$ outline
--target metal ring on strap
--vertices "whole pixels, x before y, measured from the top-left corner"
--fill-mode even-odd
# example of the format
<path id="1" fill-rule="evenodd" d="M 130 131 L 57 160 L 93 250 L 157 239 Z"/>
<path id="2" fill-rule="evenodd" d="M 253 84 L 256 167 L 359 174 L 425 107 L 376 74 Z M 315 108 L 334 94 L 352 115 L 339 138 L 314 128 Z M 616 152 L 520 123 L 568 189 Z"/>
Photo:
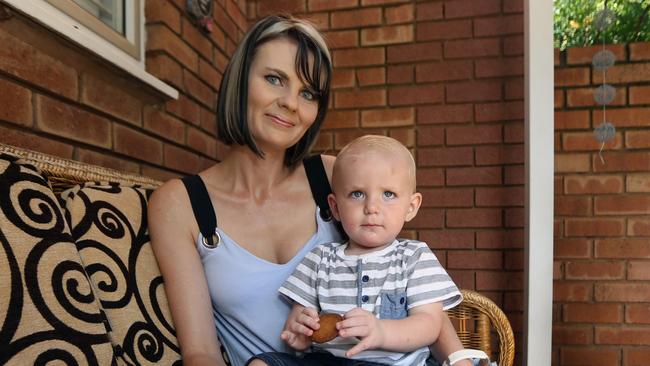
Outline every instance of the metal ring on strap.
<path id="1" fill-rule="evenodd" d="M 202 243 L 205 248 L 209 249 L 213 249 L 217 247 L 220 243 L 221 242 L 221 238 L 218 232 L 216 232 L 212 235 L 211 240 L 212 238 L 212 244 L 204 235 L 202 238 Z"/>

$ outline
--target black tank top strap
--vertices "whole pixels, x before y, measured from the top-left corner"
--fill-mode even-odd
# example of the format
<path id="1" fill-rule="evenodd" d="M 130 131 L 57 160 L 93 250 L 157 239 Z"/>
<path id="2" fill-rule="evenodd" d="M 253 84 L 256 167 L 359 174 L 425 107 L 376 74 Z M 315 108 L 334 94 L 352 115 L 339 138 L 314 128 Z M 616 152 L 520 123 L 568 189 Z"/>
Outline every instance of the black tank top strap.
<path id="1" fill-rule="evenodd" d="M 220 238 L 215 233 L 217 222 L 216 214 L 206 187 L 203 181 L 199 175 L 185 176 L 181 179 L 188 193 L 194 215 L 203 238 L 203 244 L 209 248 L 215 247 L 219 244 Z"/>
<path id="2" fill-rule="evenodd" d="M 328 221 L 334 220 L 326 197 L 332 192 L 322 160 L 321 154 L 317 154 L 303 159 L 303 163 L 310 186 L 314 200 L 320 209 L 320 215 L 323 220 Z M 343 238 L 347 238 L 347 235 L 344 231 L 340 222 L 334 219 L 335 226 Z"/>

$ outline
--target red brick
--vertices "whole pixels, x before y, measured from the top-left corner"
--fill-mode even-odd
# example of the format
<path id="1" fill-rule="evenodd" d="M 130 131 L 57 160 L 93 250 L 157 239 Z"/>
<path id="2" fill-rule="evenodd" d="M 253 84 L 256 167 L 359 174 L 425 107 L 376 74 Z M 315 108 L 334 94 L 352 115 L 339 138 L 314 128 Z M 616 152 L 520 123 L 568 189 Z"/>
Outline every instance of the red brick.
<path id="1" fill-rule="evenodd" d="M 453 105 L 427 106 L 417 107 L 417 124 L 438 124 L 471 122 L 473 119 L 473 106 L 470 104 L 457 104 Z"/>
<path id="2" fill-rule="evenodd" d="M 333 50 L 333 63 L 336 68 L 341 67 L 359 66 L 382 65 L 383 67 L 385 60 L 385 53 L 383 47 L 375 47 L 371 48 L 363 48 L 340 50 Z"/>
<path id="3" fill-rule="evenodd" d="M 245 7 L 240 7 L 236 5 L 234 1 L 227 1 L 226 6 L 226 12 L 234 21 L 237 25 L 240 30 L 245 31 L 248 27 L 247 21 L 245 15 L 246 11 Z"/>
<path id="4" fill-rule="evenodd" d="M 445 59 L 452 58 L 475 58 L 487 56 L 499 56 L 501 53 L 500 46 L 502 41 L 498 38 L 480 38 L 476 39 L 468 39 L 447 41 L 444 45 L 444 53 Z"/>
<path id="5" fill-rule="evenodd" d="M 336 108 L 352 108 L 375 107 L 386 106 L 386 89 L 362 89 L 364 90 L 350 91 L 336 91 L 334 97 Z"/>
<path id="6" fill-rule="evenodd" d="M 460 1 L 451 1 L 445 2 L 445 18 L 449 19 L 454 18 L 462 18 L 477 17 L 487 15 L 497 14 L 501 12 L 501 0 L 484 0 L 474 3 L 469 7 L 466 1 Z"/>
<path id="7" fill-rule="evenodd" d="M 505 252 L 505 263 L 502 269 L 509 270 L 517 270 L 524 271 L 524 258 L 523 251 L 521 250 L 519 251 L 509 251 Z"/>
<path id="8" fill-rule="evenodd" d="M 552 334 L 552 343 L 555 345 L 562 345 L 564 349 L 568 345 L 584 345 L 593 343 L 593 326 L 565 325 L 560 325 L 556 323 L 553 325 Z"/>
<path id="9" fill-rule="evenodd" d="M 78 89 L 77 80 L 78 76 L 75 69 L 63 63 L 57 59 L 45 53 L 0 29 L 0 64 L 3 72 L 24 80 L 34 85 L 61 95 L 71 99 L 76 99 Z"/>
<path id="10" fill-rule="evenodd" d="M 634 347 L 635 348 L 624 349 L 625 365 L 628 366 L 646 366 L 648 361 L 650 358 L 650 348 L 644 347 L 640 348 Z"/>
<path id="11" fill-rule="evenodd" d="M 216 49 L 214 49 L 214 65 L 221 73 L 225 72 L 225 70 L 229 61 L 229 58 L 224 54 L 220 51 Z"/>
<path id="12" fill-rule="evenodd" d="M 424 42 L 420 43 L 403 45 L 393 45 L 387 47 L 387 61 L 390 63 L 402 63 L 406 62 L 410 64 L 417 61 L 440 60 L 442 56 L 442 46 L 440 42 Z"/>
<path id="13" fill-rule="evenodd" d="M 115 124 L 113 126 L 113 136 L 114 140 L 113 147 L 114 151 L 135 158 L 149 162 L 154 164 L 158 164 L 162 163 L 162 158 L 163 154 L 161 141 L 127 127 Z"/>
<path id="14" fill-rule="evenodd" d="M 165 144 L 164 149 L 164 166 L 184 173 L 195 174 L 199 172 L 201 167 L 199 156 L 192 152 L 172 145 Z"/>
<path id="15" fill-rule="evenodd" d="M 332 49 L 347 48 L 351 48 L 358 47 L 359 41 L 358 31 L 354 30 L 347 30 L 345 31 L 337 31 L 325 32 L 324 36 L 327 40 L 329 48 Z"/>
<path id="16" fill-rule="evenodd" d="M 30 132 L 25 132 L 18 130 L 9 129 L 0 125 L 0 134 L 2 143 L 37 151 L 52 155 L 70 159 L 72 158 L 73 150 L 73 146 L 68 143 L 63 143 L 58 141 L 35 135 Z"/>
<path id="17" fill-rule="evenodd" d="M 644 281 L 650 280 L 650 261 L 629 261 L 627 271 L 627 279 L 630 280 L 646 280 Z"/>
<path id="18" fill-rule="evenodd" d="M 574 237 L 597 237 L 601 236 L 605 237 L 614 236 L 621 236 L 624 232 L 624 219 L 604 218 L 571 218 L 566 220 L 566 236 Z"/>
<path id="19" fill-rule="evenodd" d="M 559 66 L 561 63 L 561 55 L 565 54 L 567 52 L 562 52 L 557 48 L 555 48 L 554 51 L 554 64 L 555 66 Z"/>
<path id="20" fill-rule="evenodd" d="M 630 172 L 636 171 L 645 172 L 650 171 L 650 153 L 644 152 L 639 152 L 611 153 L 609 152 L 604 154 L 605 164 L 602 164 L 596 153 L 593 157 L 593 163 L 594 171 L 599 172 L 617 172 L 615 171 Z"/>
<path id="21" fill-rule="evenodd" d="M 445 230 L 421 230 L 419 233 L 419 240 L 428 243 L 429 247 L 433 248 L 454 249 L 466 249 L 473 248 L 474 244 L 474 232 L 472 231 L 443 229 Z"/>
<path id="22" fill-rule="evenodd" d="M 146 70 L 153 75 L 179 89 L 182 89 L 182 68 L 180 64 L 169 56 L 165 54 L 155 54 L 146 56 Z"/>
<path id="23" fill-rule="evenodd" d="M 582 129 L 589 128 L 590 124 L 590 115 L 589 111 L 583 110 L 576 111 L 556 111 L 554 114 L 555 130 L 571 129 Z"/>
<path id="24" fill-rule="evenodd" d="M 523 78 L 515 78 L 506 80 L 505 85 L 505 100 L 523 100 L 524 96 L 524 82 Z M 557 129 L 557 122 L 556 127 Z"/>
<path id="25" fill-rule="evenodd" d="M 37 95 L 36 102 L 36 123 L 37 129 L 43 131 L 59 136 L 85 143 L 106 148 L 111 148 L 111 122 L 107 119 L 88 112 L 73 105 L 67 104 L 55 99 L 40 95 Z"/>
<path id="26" fill-rule="evenodd" d="M 444 169 L 436 168 L 418 168 L 416 173 L 418 186 L 440 186 L 444 185 Z"/>
<path id="27" fill-rule="evenodd" d="M 524 29 L 523 20 L 523 14 L 519 14 L 513 15 L 491 17 L 474 19 L 474 36 L 477 37 L 513 34 L 518 34 L 523 33 Z"/>
<path id="28" fill-rule="evenodd" d="M 598 215 L 639 215 L 650 214 L 650 196 L 646 195 L 618 195 L 616 196 L 601 196 L 595 198 L 595 213 Z"/>
<path id="29" fill-rule="evenodd" d="M 634 63 L 632 64 L 621 64 L 615 65 L 607 69 L 606 78 L 607 83 L 612 84 L 619 84 L 637 82 L 642 82 L 650 80 L 650 64 L 646 63 Z M 602 72 L 598 72 L 594 70 L 592 76 L 593 82 L 599 84 L 603 82 L 603 77 Z"/>
<path id="30" fill-rule="evenodd" d="M 218 48 L 224 51 L 226 47 L 226 36 L 223 30 L 218 26 L 213 26 L 212 30 L 209 35 L 211 41 L 217 48 L 213 48 L 213 58 L 216 58 L 216 54 L 221 52 L 216 52 Z M 217 60 L 212 60 L 215 61 Z"/>
<path id="31" fill-rule="evenodd" d="M 524 103 L 520 101 L 514 102 L 503 102 L 479 104 L 475 104 L 475 114 L 477 122 L 491 122 L 496 121 L 519 120 L 523 120 L 524 116 Z"/>
<path id="32" fill-rule="evenodd" d="M 650 345 L 650 327 L 646 326 L 638 326 L 634 327 L 622 326 L 597 326 L 595 329 L 595 344 L 634 345 L 646 346 Z"/>
<path id="33" fill-rule="evenodd" d="M 442 228 L 444 223 L 444 214 L 443 210 L 430 208 L 421 208 L 418 212 L 417 216 L 413 220 L 406 224 L 407 228 L 418 229 L 427 229 Z"/>
<path id="34" fill-rule="evenodd" d="M 650 60 L 650 49 L 646 42 L 641 42 L 637 43 L 633 43 L 629 44 L 630 54 L 630 60 L 633 61 L 646 60 Z"/>
<path id="35" fill-rule="evenodd" d="M 418 21 L 427 20 L 434 20 L 443 18 L 443 3 L 439 2 L 430 2 L 426 3 L 418 3 L 416 6 L 416 18 Z"/>
<path id="36" fill-rule="evenodd" d="M 519 229 L 514 230 L 485 230 L 477 231 L 476 236 L 476 242 L 477 248 L 486 249 L 504 249 L 523 248 L 524 241 L 523 230 Z"/>
<path id="37" fill-rule="evenodd" d="M 488 125 L 484 126 L 470 126 L 448 127 L 446 130 L 446 139 L 447 145 L 478 145 L 483 144 L 498 143 L 502 142 L 502 129 L 500 125 Z"/>
<path id="38" fill-rule="evenodd" d="M 354 128 L 359 127 L 359 112 L 355 110 L 353 111 L 344 111 L 332 110 L 327 113 L 325 123 L 325 128 Z"/>
<path id="39" fill-rule="evenodd" d="M 567 105 L 570 107 L 584 107 L 589 106 L 598 107 L 599 105 L 594 99 L 594 88 L 579 88 L 577 89 L 570 89 L 566 91 Z M 625 105 L 626 95 L 626 90 L 619 88 L 616 92 L 615 98 L 608 106 L 621 106 Z M 599 124 L 602 120 L 602 109 L 600 109 L 599 115 L 594 117 L 594 121 L 598 121 Z M 596 111 L 592 112 L 596 115 Z"/>
<path id="40" fill-rule="evenodd" d="M 622 109 L 607 109 L 607 119 L 616 122 L 614 122 L 617 128 L 624 127 L 645 127 L 650 126 L 650 108 L 626 108 Z M 602 110 L 593 110 L 593 116 L 594 126 L 602 122 Z"/>
<path id="41" fill-rule="evenodd" d="M 448 209 L 446 215 L 446 223 L 448 227 L 474 227 L 478 228 L 483 227 L 499 227 L 502 223 L 502 213 L 500 209 L 476 208 L 471 208 L 469 209 Z"/>
<path id="42" fill-rule="evenodd" d="M 308 7 L 309 11 L 316 11 L 331 10 L 357 7 L 358 3 L 358 0 L 308 0 Z"/>
<path id="43" fill-rule="evenodd" d="M 503 264 L 502 253 L 501 251 L 482 250 L 456 250 L 448 252 L 447 268 L 454 269 L 501 269 Z"/>
<path id="44" fill-rule="evenodd" d="M 200 108 L 200 127 L 209 133 L 213 135 L 217 135 L 216 116 L 212 111 L 205 108 Z"/>
<path id="45" fill-rule="evenodd" d="M 147 26 L 147 51 L 154 51 L 161 50 L 167 53 L 186 67 L 193 71 L 197 71 L 198 67 L 198 54 L 187 45 L 180 37 L 176 35 L 168 28 L 163 25 L 157 24 L 155 25 Z"/>
<path id="46" fill-rule="evenodd" d="M 180 94 L 178 100 L 172 100 L 167 102 L 167 111 L 193 124 L 198 125 L 200 122 L 200 106 L 195 102 L 186 97 L 184 94 Z"/>
<path id="47" fill-rule="evenodd" d="M 519 35 L 512 36 L 508 36 L 503 38 L 503 54 L 509 56 L 520 56 L 524 54 L 524 40 L 523 36 Z"/>
<path id="48" fill-rule="evenodd" d="M 146 107 L 144 111 L 144 128 L 164 138 L 181 144 L 185 142 L 185 132 L 184 123 L 172 116 L 154 108 Z"/>
<path id="49" fill-rule="evenodd" d="M 471 147 L 460 147 L 448 148 L 424 148 L 418 149 L 417 161 L 419 166 L 454 166 L 471 165 L 473 162 L 473 152 Z"/>
<path id="50" fill-rule="evenodd" d="M 555 87 L 564 86 L 575 86 L 590 85 L 590 69 L 587 67 L 574 67 L 572 68 L 562 68 L 556 69 L 554 73 Z"/>
<path id="51" fill-rule="evenodd" d="M 630 304 L 626 306 L 625 315 L 625 319 L 626 323 L 646 324 L 650 324 L 650 305 L 646 304 Z"/>
<path id="52" fill-rule="evenodd" d="M 193 74 L 187 70 L 183 70 L 184 82 L 184 89 L 187 95 L 191 96 L 196 100 L 203 104 L 206 107 L 213 110 L 216 106 L 216 93 L 206 84 L 198 78 Z"/>
<path id="53" fill-rule="evenodd" d="M 563 305 L 563 321 L 570 323 L 619 323 L 623 321 L 622 311 L 623 309 L 621 304 L 577 303 L 571 303 Z"/>
<path id="54" fill-rule="evenodd" d="M 262 16 L 269 15 L 273 13 L 286 13 L 290 14 L 295 13 L 303 13 L 307 10 L 306 0 L 276 0 L 274 1 L 261 1 L 256 3 L 258 4 L 257 11 L 257 15 Z"/>
<path id="55" fill-rule="evenodd" d="M 384 9 L 384 14 L 387 24 L 405 23 L 413 21 L 414 17 L 414 4 L 406 4 L 392 7 L 388 7 Z"/>
<path id="56" fill-rule="evenodd" d="M 634 218 L 628 218 L 627 233 L 628 236 L 650 236 L 650 219 Z"/>
<path id="57" fill-rule="evenodd" d="M 390 84 L 406 84 L 414 82 L 414 65 L 400 65 L 396 66 L 388 66 L 387 71 L 387 82 Z"/>
<path id="58" fill-rule="evenodd" d="M 3 108 L 0 108 L 0 120 L 2 120 L 25 126 L 29 126 L 33 125 L 32 100 L 32 93 L 27 89 L 19 85 L 0 78 L 0 104 Z"/>
<path id="59" fill-rule="evenodd" d="M 561 108 L 565 106 L 565 95 L 564 90 L 555 90 L 554 93 L 554 108 Z"/>
<path id="60" fill-rule="evenodd" d="M 650 148 L 650 130 L 646 131 L 625 131 L 625 146 L 628 148 L 638 149 L 643 148 Z"/>
<path id="61" fill-rule="evenodd" d="M 509 143 L 523 143 L 524 140 L 525 127 L 522 120 L 517 122 L 509 123 L 504 125 L 504 142 Z"/>
<path id="62" fill-rule="evenodd" d="M 568 194 L 587 194 L 610 193 L 621 193 L 623 190 L 623 180 L 621 176 L 613 175 L 574 175 L 570 176 L 566 176 L 564 183 L 564 191 Z"/>
<path id="63" fill-rule="evenodd" d="M 344 69 L 338 68 L 334 70 L 332 77 L 332 89 L 349 88 L 354 87 L 356 82 L 355 71 L 352 69 Z"/>
<path id="64" fill-rule="evenodd" d="M 395 86 L 389 88 L 389 105 L 394 106 L 407 105 L 422 104 L 439 103 L 443 101 L 444 97 L 444 91 L 442 85 L 417 85 L 413 86 Z"/>
<path id="65" fill-rule="evenodd" d="M 418 128 L 418 132 L 417 137 L 418 147 L 429 146 L 443 145 L 445 137 L 444 128 L 438 127 L 422 127 Z"/>
<path id="66" fill-rule="evenodd" d="M 371 68 L 357 69 L 357 77 L 359 86 L 363 86 L 378 85 L 385 84 L 386 80 L 386 72 L 384 67 L 375 67 Z"/>
<path id="67" fill-rule="evenodd" d="M 179 174 L 171 172 L 171 171 L 148 166 L 142 166 L 142 175 L 153 178 L 163 182 L 173 179 L 178 178 Z"/>
<path id="68" fill-rule="evenodd" d="M 486 78 L 510 76 L 523 76 L 524 72 L 524 65 L 523 58 L 519 57 L 511 57 L 507 58 L 490 59 L 480 60 L 474 60 L 475 67 L 475 71 L 474 73 L 477 78 Z"/>
<path id="69" fill-rule="evenodd" d="M 511 164 L 524 163 L 524 154 L 523 145 L 503 145 L 501 146 L 478 146 L 475 153 L 477 165 L 488 165 Z"/>
<path id="70" fill-rule="evenodd" d="M 598 258 L 650 258 L 650 242 L 646 239 L 639 239 L 628 238 L 624 239 L 618 239 L 596 240 L 595 249 L 595 257 Z"/>
<path id="71" fill-rule="evenodd" d="M 559 239 L 557 237 L 554 241 L 554 258 L 590 258 L 591 254 L 591 241 L 586 239 L 579 238 L 563 239 Z"/>
<path id="72" fill-rule="evenodd" d="M 625 263 L 621 261 L 616 262 L 602 261 L 588 261 L 590 262 L 581 261 L 579 262 L 566 262 L 566 279 L 585 280 L 605 280 L 624 279 L 625 275 Z"/>
<path id="73" fill-rule="evenodd" d="M 176 7 L 166 1 L 161 1 L 157 2 L 145 2 L 145 16 L 147 24 L 161 22 L 165 24 L 177 34 L 181 34 L 181 18 L 180 13 Z"/>
<path id="74" fill-rule="evenodd" d="M 361 112 L 361 127 L 392 127 L 413 125 L 415 120 L 415 112 L 413 108 L 387 108 L 389 109 L 369 110 L 365 110 Z"/>
<path id="75" fill-rule="evenodd" d="M 650 174 L 644 173 L 637 174 L 626 174 L 626 182 L 625 184 L 627 192 L 650 192 Z"/>
<path id="76" fill-rule="evenodd" d="M 420 190 L 423 196 L 423 207 L 471 207 L 473 204 L 473 190 L 470 188 L 437 188 L 435 189 L 422 189 Z"/>
<path id="77" fill-rule="evenodd" d="M 650 284 L 629 282 L 625 283 L 613 282 L 599 282 L 595 283 L 595 291 L 594 293 L 596 301 L 609 302 L 650 302 Z"/>
<path id="78" fill-rule="evenodd" d="M 477 271 L 476 276 L 476 290 L 480 291 L 487 290 L 523 290 L 523 279 L 522 281 L 523 272 L 519 271 L 518 272 L 492 271 Z"/>
<path id="79" fill-rule="evenodd" d="M 470 186 L 485 185 L 500 185 L 502 182 L 502 167 L 480 167 L 458 168 L 453 168 L 449 167 L 446 172 L 446 184 L 452 186 L 461 186 L 466 185 Z"/>
<path id="80" fill-rule="evenodd" d="M 416 141 L 415 130 L 411 127 L 404 128 L 398 128 L 389 130 L 387 135 L 397 140 L 407 147 L 412 148 L 416 146 Z"/>
<path id="81" fill-rule="evenodd" d="M 502 86 L 500 81 L 470 81 L 466 82 L 456 83 L 446 85 L 447 102 L 472 102 L 493 101 L 500 100 L 502 95 Z"/>
<path id="82" fill-rule="evenodd" d="M 448 273 L 456 285 L 460 288 L 469 288 L 474 289 L 476 288 L 474 278 L 474 272 L 466 270 L 449 270 Z"/>
<path id="83" fill-rule="evenodd" d="M 188 44 L 201 55 L 210 61 L 212 61 L 213 54 L 212 53 L 212 44 L 210 40 L 202 33 L 198 30 L 194 24 L 190 22 L 187 18 L 183 18 L 183 26 L 182 37 L 184 41 Z"/>
<path id="84" fill-rule="evenodd" d="M 109 81 L 92 74 L 86 73 L 82 77 L 82 86 L 81 101 L 86 104 L 96 108 L 122 120 L 139 126 L 142 125 L 142 103 L 139 98 L 130 95 L 127 91 L 128 87 L 123 84 L 119 85 L 113 84 Z"/>
<path id="85" fill-rule="evenodd" d="M 588 172 L 591 166 L 590 155 L 588 154 L 572 154 L 555 154 L 555 173 L 576 172 Z"/>
<path id="86" fill-rule="evenodd" d="M 629 103 L 633 105 L 638 104 L 650 104 L 650 86 L 629 86 L 628 91 L 629 89 Z"/>
<path id="87" fill-rule="evenodd" d="M 416 79 L 417 83 L 438 81 L 461 80 L 466 80 L 471 78 L 473 74 L 473 66 L 471 61 L 461 60 L 463 61 L 444 61 L 432 63 L 420 64 L 416 65 Z"/>
<path id="88" fill-rule="evenodd" d="M 601 347 L 597 348 L 592 347 L 584 348 L 576 348 L 562 347 L 561 354 L 561 364 L 564 365 L 611 365 L 620 364 L 620 350 L 613 348 L 610 349 Z"/>
<path id="89" fill-rule="evenodd" d="M 218 92 L 222 78 L 222 74 L 208 62 L 201 58 L 199 61 L 199 76 L 201 80 L 209 86 L 213 90 Z"/>
<path id="90" fill-rule="evenodd" d="M 362 9 L 332 12 L 330 16 L 332 29 L 349 28 L 360 28 L 375 25 L 380 25 L 382 22 L 382 8 L 366 8 Z"/>
<path id="91" fill-rule="evenodd" d="M 562 149 L 567 152 L 572 151 L 597 151 L 600 149 L 601 143 L 596 140 L 592 132 L 566 132 L 562 134 Z M 603 150 L 621 150 L 623 143 L 623 138 L 621 133 L 616 133 L 613 139 L 605 143 Z"/>
<path id="92" fill-rule="evenodd" d="M 336 132 L 334 136 L 335 142 L 335 148 L 339 150 L 347 144 L 356 138 L 362 136 L 366 134 L 372 133 L 380 135 L 385 135 L 384 131 L 379 132 L 371 131 L 365 131 L 361 129 L 357 129 L 353 130 L 348 130 L 344 131 Z"/>
<path id="93" fill-rule="evenodd" d="M 204 132 L 192 127 L 187 127 L 187 146 L 191 149 L 202 153 L 207 156 L 212 158 L 216 158 L 216 143 L 215 138 L 209 135 Z"/>
<path id="94" fill-rule="evenodd" d="M 401 3 L 410 2 L 408 1 L 410 0 L 361 0 L 361 6 L 378 5 L 399 3 Z"/>
<path id="95" fill-rule="evenodd" d="M 578 282 L 570 281 L 561 281 L 563 282 L 553 281 L 553 301 L 576 302 L 576 301 L 583 302 L 592 300 L 593 290 L 592 292 L 593 285 L 587 282 L 582 281 Z"/>
<path id="96" fill-rule="evenodd" d="M 522 206 L 524 203 L 524 191 L 523 187 L 502 187 L 498 188 L 476 188 L 476 207 L 489 206 L 493 207 L 498 206 Z"/>
<path id="97" fill-rule="evenodd" d="M 412 42 L 414 37 L 413 29 L 413 25 L 396 25 L 394 26 L 387 26 L 376 28 L 367 28 L 361 30 L 361 46 L 371 46 L 391 44 Z"/>
<path id="98" fill-rule="evenodd" d="M 571 65 L 586 64 L 591 64 L 594 56 L 597 52 L 602 51 L 603 44 L 586 47 L 574 47 L 566 49 L 566 54 L 567 64 Z M 612 44 L 606 45 L 606 49 L 615 55 L 615 62 L 620 62 L 625 61 L 626 57 L 625 45 L 621 44 L 616 45 Z"/>
<path id="99" fill-rule="evenodd" d="M 74 160 L 107 168 L 118 170 L 124 172 L 128 172 L 138 174 L 140 173 L 140 166 L 136 163 L 128 161 L 108 155 L 106 152 L 97 152 L 77 147 Z"/>
<path id="100" fill-rule="evenodd" d="M 323 153 L 328 153 L 334 150 L 334 138 L 332 133 L 326 132 L 321 132 L 318 136 L 312 148 L 312 152 Z"/>
<path id="101" fill-rule="evenodd" d="M 416 40 L 419 41 L 440 40 L 464 38 L 470 38 L 472 35 L 472 20 L 454 20 L 452 21 L 442 21 L 418 23 L 416 30 Z"/>
<path id="102" fill-rule="evenodd" d="M 510 228 L 519 228 L 519 227 L 523 228 L 525 224 L 525 212 L 523 208 L 508 208 L 504 210 L 505 227 Z"/>

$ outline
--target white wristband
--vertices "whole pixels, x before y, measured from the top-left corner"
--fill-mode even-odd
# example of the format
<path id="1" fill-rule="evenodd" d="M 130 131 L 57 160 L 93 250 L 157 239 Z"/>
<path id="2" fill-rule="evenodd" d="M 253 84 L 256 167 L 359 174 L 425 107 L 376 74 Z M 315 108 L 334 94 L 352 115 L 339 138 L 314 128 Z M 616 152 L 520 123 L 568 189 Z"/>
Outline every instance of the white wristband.
<path id="1" fill-rule="evenodd" d="M 444 361 L 442 366 L 452 366 L 457 362 L 464 359 L 472 359 L 477 358 L 475 359 L 485 360 L 489 362 L 489 358 L 486 353 L 480 350 L 472 349 L 465 349 L 454 352 L 448 356 L 448 358 Z M 485 363 L 486 365 L 489 363 Z"/>

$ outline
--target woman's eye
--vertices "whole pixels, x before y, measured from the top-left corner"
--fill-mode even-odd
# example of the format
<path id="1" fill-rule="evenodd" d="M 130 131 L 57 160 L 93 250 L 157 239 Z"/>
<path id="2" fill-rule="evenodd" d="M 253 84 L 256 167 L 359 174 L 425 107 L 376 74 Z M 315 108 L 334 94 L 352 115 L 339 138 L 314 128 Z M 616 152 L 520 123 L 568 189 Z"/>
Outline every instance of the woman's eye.
<path id="1" fill-rule="evenodd" d="M 350 193 L 350 196 L 355 199 L 358 199 L 363 197 L 363 193 L 359 191 L 354 191 Z"/>
<path id="2" fill-rule="evenodd" d="M 316 95 L 312 92 L 308 90 L 304 90 L 300 92 L 300 96 L 305 99 L 309 101 L 313 101 L 316 100 Z"/>
<path id="3" fill-rule="evenodd" d="M 272 75 L 266 75 L 265 78 L 270 84 L 275 85 L 281 85 L 281 80 L 278 76 Z"/>
<path id="4" fill-rule="evenodd" d="M 389 191 L 385 191 L 383 194 L 385 198 L 392 199 L 396 197 L 396 194 L 393 192 Z"/>

